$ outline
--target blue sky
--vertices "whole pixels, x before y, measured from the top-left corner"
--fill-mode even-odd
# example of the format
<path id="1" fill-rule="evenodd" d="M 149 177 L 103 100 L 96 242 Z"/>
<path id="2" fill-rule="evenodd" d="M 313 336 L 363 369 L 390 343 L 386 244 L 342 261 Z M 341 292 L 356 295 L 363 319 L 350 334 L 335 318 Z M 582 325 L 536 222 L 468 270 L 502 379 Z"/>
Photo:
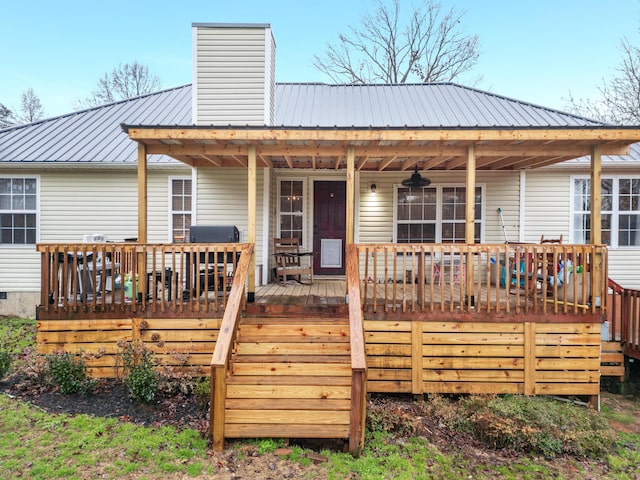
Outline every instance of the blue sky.
<path id="1" fill-rule="evenodd" d="M 270 23 L 276 40 L 276 77 L 279 82 L 330 81 L 312 67 L 313 54 L 322 54 L 327 43 L 335 41 L 339 33 L 348 33 L 348 25 L 357 25 L 362 15 L 374 7 L 374 0 L 244 0 L 120 1 L 21 1 L 3 2 L 0 18 L 3 46 L 0 50 L 0 103 L 17 110 L 21 92 L 32 87 L 43 103 L 46 117 L 72 112 L 74 100 L 88 96 L 101 76 L 119 64 L 139 60 L 161 79 L 164 88 L 191 83 L 191 24 L 195 22 L 235 22 Z M 446 10 L 452 6 L 467 11 L 462 27 L 466 33 L 480 35 L 481 56 L 474 73 L 484 78 L 478 87 L 503 95 L 545 106 L 562 109 L 570 92 L 576 97 L 594 98 L 603 78 L 613 75 L 621 59 L 619 46 L 624 36 L 640 46 L 640 0 L 440 0 Z M 401 8 L 406 14 L 417 1 L 401 0 Z"/>

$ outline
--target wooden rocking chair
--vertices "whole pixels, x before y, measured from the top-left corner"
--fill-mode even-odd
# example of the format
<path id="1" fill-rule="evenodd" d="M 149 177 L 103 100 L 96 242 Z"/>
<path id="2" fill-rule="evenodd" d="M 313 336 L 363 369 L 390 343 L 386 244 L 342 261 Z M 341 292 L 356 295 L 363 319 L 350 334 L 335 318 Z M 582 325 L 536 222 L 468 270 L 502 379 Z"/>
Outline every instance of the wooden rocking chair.
<path id="1" fill-rule="evenodd" d="M 274 238 L 275 274 L 275 279 L 279 285 L 286 286 L 288 277 L 292 277 L 300 283 L 306 283 L 302 281 L 302 275 L 309 275 L 309 282 L 306 284 L 311 284 L 313 280 L 313 252 L 300 252 L 300 242 L 298 238 Z"/>

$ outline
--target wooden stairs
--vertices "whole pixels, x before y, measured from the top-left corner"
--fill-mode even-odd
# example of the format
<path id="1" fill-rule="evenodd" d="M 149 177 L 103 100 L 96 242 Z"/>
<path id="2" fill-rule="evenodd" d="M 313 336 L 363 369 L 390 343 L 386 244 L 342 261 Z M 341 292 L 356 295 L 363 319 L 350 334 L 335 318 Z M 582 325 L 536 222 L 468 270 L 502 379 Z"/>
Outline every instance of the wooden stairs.
<path id="1" fill-rule="evenodd" d="M 285 316 L 240 318 L 228 374 L 225 406 L 224 438 L 274 437 L 279 438 L 325 438 L 348 439 L 351 431 L 352 383 L 350 332 L 349 322 L 346 314 L 339 318 L 328 318 L 316 315 L 309 318 L 300 313 Z"/>

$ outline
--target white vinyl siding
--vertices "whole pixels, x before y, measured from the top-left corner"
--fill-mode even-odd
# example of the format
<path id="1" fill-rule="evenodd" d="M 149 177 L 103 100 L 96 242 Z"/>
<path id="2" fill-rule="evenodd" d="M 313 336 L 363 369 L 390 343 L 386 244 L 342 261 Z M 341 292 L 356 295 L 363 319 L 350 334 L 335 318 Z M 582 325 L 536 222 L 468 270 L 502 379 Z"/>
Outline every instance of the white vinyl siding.
<path id="1" fill-rule="evenodd" d="M 248 182 L 248 173 L 246 168 L 203 168 L 198 170 L 198 181 L 197 190 L 198 194 L 196 210 L 196 225 L 234 225 L 240 230 L 240 242 L 248 242 L 248 206 L 247 202 Z M 263 169 L 259 168 L 257 172 L 257 187 L 256 226 L 257 234 L 255 251 L 257 258 L 260 258 L 263 246 L 262 236 L 263 220 Z"/>
<path id="2" fill-rule="evenodd" d="M 224 125 L 263 125 L 273 123 L 273 112 L 268 111 L 273 103 L 274 89 L 272 83 L 274 56 L 274 44 L 270 28 L 263 26 L 220 26 L 196 25 L 194 35 L 195 46 L 194 57 L 194 74 L 196 123 L 201 125 L 205 124 Z"/>
<path id="3" fill-rule="evenodd" d="M 84 234 L 100 233 L 106 235 L 109 240 L 117 242 L 137 237 L 137 179 L 135 169 L 107 170 L 93 168 L 82 170 L 59 170 L 53 173 L 39 171 L 40 186 L 39 206 L 40 218 L 40 237 L 38 241 L 44 243 L 62 243 L 81 242 Z M 40 256 L 32 245 L 27 247 L 0 248 L 0 291 L 15 292 L 19 291 L 38 292 L 40 287 Z M 167 242 L 168 194 L 168 177 L 172 175 L 190 175 L 191 168 L 167 169 L 150 170 L 148 176 L 148 241 L 154 243 L 163 243 Z"/>
<path id="4" fill-rule="evenodd" d="M 543 235 L 548 238 L 559 238 L 562 233 L 564 239 L 571 239 L 569 228 L 571 215 L 570 178 L 566 172 L 556 171 L 531 170 L 526 172 L 525 220 L 524 231 L 524 242 L 538 243 Z"/>

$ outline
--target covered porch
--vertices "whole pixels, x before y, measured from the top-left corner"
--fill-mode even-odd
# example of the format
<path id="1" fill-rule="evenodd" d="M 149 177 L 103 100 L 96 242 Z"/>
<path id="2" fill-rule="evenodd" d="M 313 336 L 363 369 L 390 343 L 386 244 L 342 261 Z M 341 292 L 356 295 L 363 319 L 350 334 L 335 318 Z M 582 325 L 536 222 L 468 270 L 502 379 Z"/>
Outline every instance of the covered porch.
<path id="1" fill-rule="evenodd" d="M 211 428 L 215 448 L 223 448 L 225 438 L 267 436 L 324 436 L 348 438 L 353 453 L 362 448 L 366 392 L 442 393 L 502 393 L 584 395 L 597 405 L 601 358 L 601 324 L 607 309 L 607 249 L 600 244 L 600 163 L 602 154 L 625 154 L 630 143 L 640 140 L 640 130 L 615 128 L 477 129 L 298 129 L 125 126 L 130 138 L 138 142 L 138 241 L 133 243 L 38 245 L 42 258 L 42 281 L 38 339 L 42 353 L 60 349 L 94 352 L 90 367 L 94 376 L 112 375 L 118 359 L 117 341 L 140 340 L 155 351 L 163 363 L 176 364 L 175 351 L 188 355 L 189 365 L 212 377 Z M 308 289 L 296 285 L 259 287 L 256 283 L 257 205 L 257 168 L 340 172 L 346 183 L 345 275 L 332 282 L 315 281 Z M 591 245 L 561 245 L 477 243 L 474 223 L 476 172 L 534 168 L 585 155 L 591 155 Z M 147 155 L 167 154 L 196 168 L 247 168 L 247 237 L 242 244 L 148 244 Z M 360 172 L 405 171 L 417 166 L 422 170 L 464 171 L 466 180 L 465 243 L 454 244 L 357 243 L 356 235 L 356 194 Z M 130 296 L 106 288 L 116 266 L 131 274 Z M 292 304 L 315 296 L 314 306 Z M 86 285 L 94 286 L 90 297 Z"/>

